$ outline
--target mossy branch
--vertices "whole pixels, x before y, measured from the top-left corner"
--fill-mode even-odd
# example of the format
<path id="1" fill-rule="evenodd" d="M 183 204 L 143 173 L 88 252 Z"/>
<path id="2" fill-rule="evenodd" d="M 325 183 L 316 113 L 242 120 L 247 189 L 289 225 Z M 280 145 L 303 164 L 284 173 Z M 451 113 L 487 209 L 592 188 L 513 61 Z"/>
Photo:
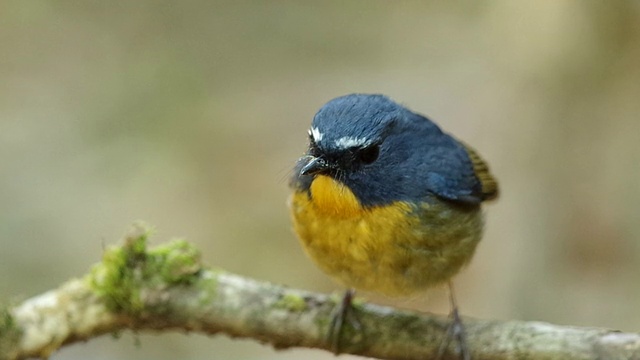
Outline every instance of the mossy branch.
<path id="1" fill-rule="evenodd" d="M 201 264 L 198 251 L 182 239 L 153 249 L 147 249 L 148 229 L 138 224 L 126 237 L 123 245 L 107 249 L 102 260 L 83 278 L 72 280 L 55 289 L 10 308 L 0 309 L 0 359 L 22 359 L 30 357 L 47 357 L 62 346 L 124 329 L 165 331 L 178 330 L 252 338 L 278 348 L 299 347 L 330 349 L 326 336 L 337 298 L 296 290 L 253 280 L 206 267 Z M 640 334 L 615 332 L 610 330 L 559 326 L 538 322 L 464 320 L 473 359 L 640 359 Z M 358 331 L 346 325 L 341 337 L 342 352 L 384 359 L 434 359 L 448 324 L 448 318 L 417 313 L 357 302 L 354 308 L 361 327 Z M 458 358 L 451 351 L 444 358 Z"/>

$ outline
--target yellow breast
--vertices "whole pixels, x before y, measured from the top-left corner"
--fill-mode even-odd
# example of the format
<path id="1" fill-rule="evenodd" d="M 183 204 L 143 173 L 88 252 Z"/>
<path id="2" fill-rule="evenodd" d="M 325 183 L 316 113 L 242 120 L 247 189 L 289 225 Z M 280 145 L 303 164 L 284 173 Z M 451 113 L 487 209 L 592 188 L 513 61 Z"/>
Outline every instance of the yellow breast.
<path id="1" fill-rule="evenodd" d="M 309 191 L 296 191 L 289 202 L 295 230 L 307 254 L 327 273 L 348 287 L 379 292 L 389 295 L 403 295 L 412 293 L 444 281 L 451 277 L 470 259 L 481 236 L 482 220 L 479 208 L 456 208 L 440 202 L 413 204 L 405 202 L 395 202 L 389 205 L 365 208 L 347 187 L 327 176 L 319 175 L 313 180 Z"/>

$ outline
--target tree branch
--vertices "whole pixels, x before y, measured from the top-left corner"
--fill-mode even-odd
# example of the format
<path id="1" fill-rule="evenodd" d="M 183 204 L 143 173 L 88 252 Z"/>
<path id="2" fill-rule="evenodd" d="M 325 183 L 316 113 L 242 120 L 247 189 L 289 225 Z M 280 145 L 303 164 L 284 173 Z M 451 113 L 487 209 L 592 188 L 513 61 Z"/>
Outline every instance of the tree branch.
<path id="1" fill-rule="evenodd" d="M 280 349 L 291 347 L 306 347 L 331 350 L 326 337 L 332 313 L 338 299 L 245 278 L 201 265 L 198 251 L 182 239 L 147 251 L 146 244 L 149 231 L 138 224 L 126 237 L 123 246 L 108 248 L 101 261 L 83 278 L 71 280 L 58 288 L 30 299 L 14 307 L 0 311 L 0 359 L 23 359 L 29 357 L 47 357 L 62 346 L 124 329 L 165 331 L 170 330 L 195 331 L 208 334 L 224 333 L 229 336 L 252 338 Z M 468 339 L 473 359 L 640 359 L 640 334 L 615 332 L 611 330 L 560 326 L 539 322 L 489 321 L 464 318 Z M 347 324 L 341 335 L 342 352 L 385 359 L 423 359 L 434 358 L 448 326 L 448 318 L 355 302 L 355 313 L 362 327 L 356 330 Z M 450 351 L 444 358 L 458 358 Z"/>

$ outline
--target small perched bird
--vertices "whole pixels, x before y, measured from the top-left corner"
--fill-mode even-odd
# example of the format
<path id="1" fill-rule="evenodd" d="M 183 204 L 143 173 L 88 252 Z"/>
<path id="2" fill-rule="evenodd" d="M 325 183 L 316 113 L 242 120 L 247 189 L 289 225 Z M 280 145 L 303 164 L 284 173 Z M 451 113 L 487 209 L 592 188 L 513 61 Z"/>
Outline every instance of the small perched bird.
<path id="1" fill-rule="evenodd" d="M 310 125 L 308 152 L 298 160 L 291 182 L 293 190 L 290 205 L 294 228 L 308 256 L 325 272 L 347 287 L 396 296 L 409 295 L 446 282 L 471 260 L 483 230 L 482 202 L 498 197 L 498 186 L 487 165 L 473 149 L 440 130 L 433 122 L 382 95 L 352 94 L 332 99 L 318 111 Z M 453 302 L 452 307 L 457 319 L 457 308 Z"/>

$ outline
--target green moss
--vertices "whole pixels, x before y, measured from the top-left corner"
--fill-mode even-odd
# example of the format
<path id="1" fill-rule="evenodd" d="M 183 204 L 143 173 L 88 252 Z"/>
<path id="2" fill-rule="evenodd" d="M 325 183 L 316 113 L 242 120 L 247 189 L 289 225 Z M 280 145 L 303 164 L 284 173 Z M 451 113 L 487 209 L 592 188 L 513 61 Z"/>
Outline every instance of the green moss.
<path id="1" fill-rule="evenodd" d="M 89 283 L 96 293 L 104 298 L 109 308 L 114 311 L 136 314 L 142 311 L 145 307 L 139 293 L 142 288 L 166 287 L 181 284 L 191 283 L 201 270 L 200 253 L 196 248 L 184 240 L 177 240 L 147 251 L 147 240 L 151 233 L 151 229 L 147 226 L 140 224 L 136 224 L 126 237 L 123 245 L 108 248 L 105 252 L 101 263 L 94 266 L 89 276 Z"/>
<path id="2" fill-rule="evenodd" d="M 8 354 L 12 352 L 16 347 L 19 341 L 22 334 L 21 329 L 17 327 L 13 317 L 10 312 L 8 307 L 0 304 L 0 356 L 3 354 Z"/>
<path id="3" fill-rule="evenodd" d="M 201 256 L 200 251 L 183 239 L 178 239 L 157 248 L 148 253 L 150 260 L 147 269 L 150 277 L 154 275 L 159 275 L 162 281 L 169 284 L 190 283 L 194 280 L 193 275 L 199 272 L 201 268 L 200 258 Z"/>
<path id="4" fill-rule="evenodd" d="M 200 296 L 198 300 L 199 305 L 205 306 L 211 304 L 214 300 L 214 296 L 216 295 L 218 284 L 218 275 L 223 272 L 220 270 L 210 270 L 202 274 L 204 274 L 200 279 L 204 280 L 197 283 L 198 286 L 201 291 L 199 291 Z"/>
<path id="5" fill-rule="evenodd" d="M 118 246 L 110 247 L 104 252 L 102 262 L 94 266 L 91 271 L 89 278 L 89 283 L 99 296 L 103 297 L 106 301 L 108 307 L 114 311 L 120 311 L 130 313 L 136 313 L 140 311 L 143 306 L 139 296 L 140 270 L 139 272 L 140 263 L 144 262 L 145 256 L 146 243 L 148 235 L 148 231 L 144 231 L 140 233 L 131 234 L 127 237 L 123 246 Z"/>
<path id="6" fill-rule="evenodd" d="M 303 311 L 307 309 L 307 304 L 305 300 L 302 296 L 294 294 L 289 293 L 285 294 L 276 302 L 275 307 L 286 309 L 293 312 L 299 312 Z"/>

